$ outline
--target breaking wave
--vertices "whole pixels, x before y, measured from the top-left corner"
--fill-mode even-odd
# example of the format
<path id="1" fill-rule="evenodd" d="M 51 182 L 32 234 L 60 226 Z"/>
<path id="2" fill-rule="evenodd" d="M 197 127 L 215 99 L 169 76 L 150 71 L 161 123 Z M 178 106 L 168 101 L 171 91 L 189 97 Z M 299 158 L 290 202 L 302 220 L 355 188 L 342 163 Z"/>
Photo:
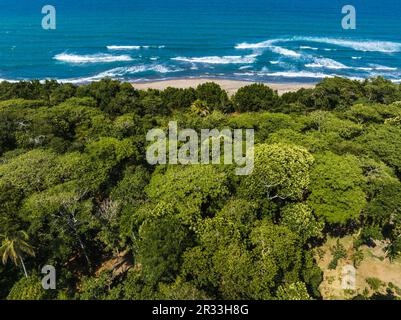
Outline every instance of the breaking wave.
<path id="1" fill-rule="evenodd" d="M 108 48 L 107 49 L 111 51 L 126 51 L 144 49 L 150 49 L 148 48 L 157 49 L 161 49 L 166 47 L 164 45 L 152 46 L 146 45 L 142 46 L 136 45 L 110 45 L 106 47 Z"/>
<path id="2" fill-rule="evenodd" d="M 250 55 L 244 56 L 217 56 L 195 57 L 191 57 L 193 58 L 185 57 L 179 57 L 171 58 L 171 60 L 191 63 L 214 64 L 251 64 L 255 62 L 258 55 L 254 54 Z"/>
<path id="3" fill-rule="evenodd" d="M 119 79 L 123 79 L 131 75 L 143 73 L 152 72 L 161 74 L 165 74 L 179 72 L 184 70 L 180 68 L 172 68 L 162 65 L 136 65 L 138 66 L 122 67 L 114 68 L 100 73 L 93 76 L 71 79 L 60 79 L 59 82 L 76 83 L 85 83 L 93 81 L 97 81 L 106 78 Z"/>
<path id="4" fill-rule="evenodd" d="M 314 42 L 321 43 L 329 44 L 353 49 L 357 51 L 374 52 L 390 53 L 401 52 L 401 43 L 386 41 L 364 40 L 355 40 L 335 38 L 311 37 L 294 37 L 293 39 L 289 40 Z"/>
<path id="5" fill-rule="evenodd" d="M 123 62 L 131 61 L 134 59 L 127 55 L 116 55 L 104 54 L 82 55 L 74 54 L 62 53 L 55 56 L 54 55 L 54 59 L 58 61 L 68 63 L 75 64 L 98 63 L 102 63 Z"/>

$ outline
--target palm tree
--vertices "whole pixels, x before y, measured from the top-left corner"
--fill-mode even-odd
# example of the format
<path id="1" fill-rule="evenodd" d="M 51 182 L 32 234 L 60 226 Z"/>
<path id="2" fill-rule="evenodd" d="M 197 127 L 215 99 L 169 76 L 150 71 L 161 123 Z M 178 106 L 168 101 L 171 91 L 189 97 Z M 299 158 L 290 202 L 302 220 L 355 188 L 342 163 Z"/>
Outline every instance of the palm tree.
<path id="1" fill-rule="evenodd" d="M 211 113 L 210 112 L 209 108 L 206 102 L 198 99 L 199 100 L 194 101 L 192 105 L 191 106 L 191 111 L 197 115 L 204 117 Z"/>
<path id="2" fill-rule="evenodd" d="M 30 256 L 35 256 L 32 246 L 27 243 L 29 238 L 28 234 L 24 231 L 19 231 L 9 235 L 2 235 L 3 240 L 1 244 L 0 250 L 0 254 L 3 264 L 6 264 L 9 259 L 16 265 L 20 262 L 24 272 L 25 276 L 28 277 L 28 276 L 24 262 L 23 257 L 24 253 Z"/>

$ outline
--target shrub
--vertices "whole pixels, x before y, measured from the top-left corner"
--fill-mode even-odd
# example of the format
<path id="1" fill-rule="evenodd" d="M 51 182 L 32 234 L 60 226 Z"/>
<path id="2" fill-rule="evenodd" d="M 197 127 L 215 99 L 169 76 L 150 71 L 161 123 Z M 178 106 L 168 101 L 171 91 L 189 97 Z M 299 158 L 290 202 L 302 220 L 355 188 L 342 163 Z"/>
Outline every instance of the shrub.
<path id="1" fill-rule="evenodd" d="M 27 278 L 22 278 L 15 283 L 7 297 L 7 300 L 41 300 L 45 299 L 46 292 L 43 288 L 41 284 L 41 279 L 36 276 L 31 276 Z"/>
<path id="2" fill-rule="evenodd" d="M 226 91 L 225 91 L 216 83 L 209 82 L 200 85 L 197 87 L 196 92 L 197 99 L 205 101 L 211 110 L 216 110 L 228 113 L 232 111 L 232 107 Z"/>
<path id="3" fill-rule="evenodd" d="M 272 110 L 277 105 L 279 98 L 277 92 L 266 86 L 262 84 L 251 84 L 253 85 L 246 86 L 239 89 L 233 98 L 234 106 L 235 111 L 240 112 L 244 112 L 266 110 Z"/>
<path id="4" fill-rule="evenodd" d="M 380 279 L 373 277 L 369 277 L 371 278 L 367 278 L 366 281 L 370 288 L 374 291 L 378 291 L 384 284 Z"/>
<path id="5" fill-rule="evenodd" d="M 345 258 L 347 255 L 345 247 L 340 243 L 338 239 L 337 240 L 336 245 L 331 248 L 330 250 L 333 256 L 333 258 L 331 262 L 329 264 L 329 269 L 333 270 L 337 268 L 338 262 L 341 259 Z"/>

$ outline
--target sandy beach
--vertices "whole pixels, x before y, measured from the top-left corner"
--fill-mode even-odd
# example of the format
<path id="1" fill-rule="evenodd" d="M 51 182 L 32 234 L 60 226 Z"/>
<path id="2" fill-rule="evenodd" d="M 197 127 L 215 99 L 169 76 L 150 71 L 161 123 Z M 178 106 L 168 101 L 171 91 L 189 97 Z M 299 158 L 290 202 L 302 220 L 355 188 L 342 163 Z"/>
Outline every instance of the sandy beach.
<path id="1" fill-rule="evenodd" d="M 131 84 L 137 89 L 143 90 L 150 89 L 155 89 L 162 90 L 168 87 L 183 88 L 196 87 L 200 84 L 208 82 L 214 82 L 218 84 L 231 95 L 235 93 L 241 87 L 249 85 L 256 82 L 241 81 L 235 80 L 212 79 L 202 78 L 191 79 L 187 79 L 165 80 L 152 82 L 136 83 Z M 312 88 L 316 85 L 313 84 L 297 83 L 264 83 L 273 89 L 278 91 L 279 94 L 282 94 L 286 92 L 296 91 L 302 88 Z"/>

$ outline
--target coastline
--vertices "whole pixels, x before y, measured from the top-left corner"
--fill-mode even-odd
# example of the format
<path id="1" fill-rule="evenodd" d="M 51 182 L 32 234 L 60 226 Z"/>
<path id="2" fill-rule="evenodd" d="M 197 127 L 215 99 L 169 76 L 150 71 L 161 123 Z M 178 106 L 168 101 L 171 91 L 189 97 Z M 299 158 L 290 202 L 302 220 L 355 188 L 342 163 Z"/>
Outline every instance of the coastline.
<path id="1" fill-rule="evenodd" d="M 310 88 L 314 88 L 316 84 L 295 82 L 291 83 L 270 83 L 250 81 L 234 80 L 229 80 L 217 78 L 182 78 L 184 79 L 163 80 L 147 82 L 131 82 L 133 87 L 139 90 L 153 89 L 162 90 L 166 89 L 167 87 L 182 88 L 195 88 L 199 85 L 208 82 L 212 82 L 216 83 L 220 85 L 222 89 L 226 90 L 229 95 L 235 94 L 236 91 L 242 87 L 255 83 L 262 83 L 268 86 L 277 91 L 280 95 L 287 92 L 291 92 L 296 91 L 302 88 L 308 89 Z"/>

